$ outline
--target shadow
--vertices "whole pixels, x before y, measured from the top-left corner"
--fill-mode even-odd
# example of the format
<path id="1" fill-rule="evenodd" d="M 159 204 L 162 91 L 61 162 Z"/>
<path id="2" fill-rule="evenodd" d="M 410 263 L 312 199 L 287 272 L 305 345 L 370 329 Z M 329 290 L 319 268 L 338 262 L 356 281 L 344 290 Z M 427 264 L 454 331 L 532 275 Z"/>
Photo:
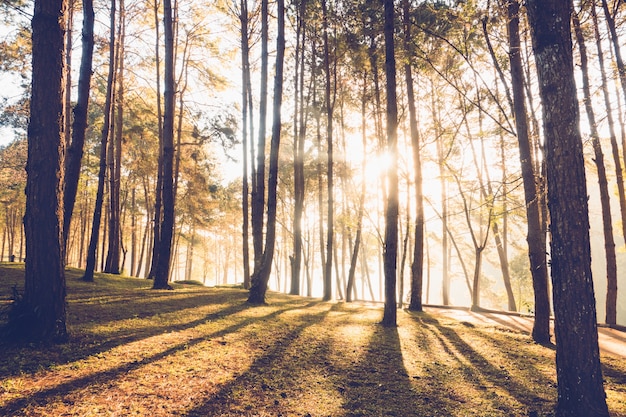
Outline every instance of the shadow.
<path id="1" fill-rule="evenodd" d="M 145 318 L 153 321 L 148 326 L 122 329 L 104 337 L 100 335 L 89 333 L 89 326 L 83 323 L 92 320 L 98 324 L 105 323 L 97 320 L 98 315 L 108 314 L 116 308 L 105 305 L 94 305 L 87 308 L 74 309 L 70 306 L 68 314 L 72 317 L 80 317 L 82 329 L 71 335 L 69 344 L 62 346 L 55 345 L 49 346 L 32 345 L 22 346 L 7 344 L 0 345 L 0 352 L 8 365 L 0 377 L 7 377 L 27 373 L 33 373 L 39 370 L 80 360 L 109 350 L 119 346 L 134 342 L 167 332 L 187 330 L 210 321 L 233 315 L 250 308 L 242 295 L 241 300 L 230 301 L 236 303 L 225 308 L 219 309 L 197 319 L 178 324 L 172 324 L 166 321 L 158 322 L 158 316 L 188 308 L 194 308 L 211 306 L 215 299 L 209 295 L 195 295 L 185 300 L 164 303 L 154 302 L 161 310 L 155 309 L 150 304 L 150 310 L 140 309 L 125 309 L 123 313 L 116 313 L 116 320 L 127 320 L 135 318 Z"/>
<path id="2" fill-rule="evenodd" d="M 534 392 L 533 389 L 537 384 L 554 385 L 553 381 L 542 376 L 538 369 L 534 372 L 529 372 L 528 380 L 524 384 L 514 378 L 504 365 L 497 366 L 492 363 L 493 358 L 486 358 L 460 336 L 453 328 L 440 324 L 434 317 L 427 321 L 422 321 L 435 338 L 444 346 L 448 346 L 446 351 L 458 364 L 466 381 L 485 393 L 484 398 L 493 404 L 493 408 L 502 411 L 502 415 L 517 415 L 519 410 L 513 408 L 500 398 L 494 390 L 499 389 L 507 393 L 518 402 L 531 410 L 546 409 L 541 411 L 551 411 L 552 400 Z M 505 361 L 509 363 L 516 361 Z M 481 337 L 485 337 L 483 333 Z"/>
<path id="3" fill-rule="evenodd" d="M 237 323 L 219 330 L 190 339 L 155 354 L 119 366 L 114 368 L 67 381 L 50 388 L 41 390 L 27 396 L 7 401 L 0 409 L 0 415 L 11 415 L 18 412 L 26 406 L 41 405 L 58 396 L 65 396 L 71 393 L 91 386 L 104 384 L 115 380 L 119 377 L 149 364 L 156 362 L 176 353 L 187 349 L 202 342 L 212 339 L 219 338 L 231 333 L 236 332 L 257 321 L 270 320 L 290 310 L 303 308 L 301 306 L 280 309 L 261 317 L 244 318 Z M 226 315 L 224 310 L 215 314 Z M 248 307 L 244 305 L 240 310 Z"/>
<path id="4" fill-rule="evenodd" d="M 288 397 L 293 395 L 294 385 L 298 379 L 296 375 L 307 363 L 311 363 L 313 353 L 291 352 L 292 347 L 307 328 L 323 320 L 329 313 L 329 309 L 312 315 L 307 315 L 305 320 L 289 330 L 266 347 L 263 354 L 255 358 L 251 365 L 246 371 L 220 387 L 217 392 L 203 399 L 200 403 L 183 414 L 190 417 L 245 415 L 257 415 L 264 412 L 271 416 L 294 415 L 285 410 Z M 321 303 L 320 302 L 312 302 L 299 308 L 305 310 Z M 254 399 L 254 403 L 250 402 L 250 398 Z"/>
<path id="5" fill-rule="evenodd" d="M 341 371 L 340 389 L 344 398 L 344 416 L 356 417 L 361 416 L 388 416 L 409 417 L 428 416 L 427 410 L 429 409 L 432 396 L 437 395 L 433 392 L 417 392 L 413 387 L 403 360 L 401 345 L 397 327 L 385 327 L 378 324 L 374 327 L 371 341 L 362 360 L 349 369 L 345 369 Z"/>

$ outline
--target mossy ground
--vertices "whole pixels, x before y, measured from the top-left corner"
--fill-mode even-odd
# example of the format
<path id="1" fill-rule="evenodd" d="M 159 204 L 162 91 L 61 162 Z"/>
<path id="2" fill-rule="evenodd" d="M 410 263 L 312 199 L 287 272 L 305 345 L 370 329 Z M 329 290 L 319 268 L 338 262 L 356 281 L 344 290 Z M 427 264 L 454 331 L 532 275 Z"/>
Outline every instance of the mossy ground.
<path id="1" fill-rule="evenodd" d="M 534 411 L 539 416 L 551 416 L 557 399 L 553 348 L 534 344 L 527 334 L 504 326 L 458 321 L 443 314 L 399 312 L 397 329 L 380 327 L 381 308 L 365 304 L 325 303 L 312 299 L 270 293 L 268 305 L 251 307 L 245 303 L 247 292 L 237 288 L 206 288 L 195 285 L 175 285 L 175 291 L 152 291 L 150 281 L 98 274 L 93 284 L 81 282 L 79 270 L 67 271 L 70 343 L 50 346 L 0 344 L 0 415 L 7 416 L 446 416 L 527 416 Z M 605 387 L 612 416 L 626 416 L 626 362 L 622 357 L 603 355 Z M 22 285 L 23 265 L 1 264 L 0 269 L 0 301 L 7 305 L 13 284 Z"/>

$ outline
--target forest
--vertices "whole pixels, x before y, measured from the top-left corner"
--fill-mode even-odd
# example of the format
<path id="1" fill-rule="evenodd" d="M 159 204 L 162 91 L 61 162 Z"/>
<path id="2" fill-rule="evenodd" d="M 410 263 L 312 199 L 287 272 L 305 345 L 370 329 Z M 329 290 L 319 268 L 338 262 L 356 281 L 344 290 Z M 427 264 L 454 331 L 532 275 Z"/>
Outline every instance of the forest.
<path id="1" fill-rule="evenodd" d="M 266 306 L 269 291 L 333 302 L 381 306 L 383 327 L 397 327 L 403 311 L 419 314 L 431 306 L 461 307 L 477 313 L 502 312 L 531 319 L 530 339 L 542 346 L 556 344 L 557 416 L 608 416 L 598 342 L 598 325 L 623 331 L 626 322 L 626 298 L 617 290 L 626 284 L 626 198 L 622 165 L 626 163 L 626 68 L 622 59 L 625 8 L 619 0 L 544 1 L 352 0 L 222 0 L 204 3 L 187 0 L 3 0 L 0 30 L 0 143 L 1 261 L 24 265 L 24 281 L 6 293 L 9 340 L 70 342 L 66 270 L 81 270 L 80 281 L 95 283 L 105 274 L 141 278 L 155 290 L 181 289 L 186 285 L 241 288 L 249 305 Z"/>

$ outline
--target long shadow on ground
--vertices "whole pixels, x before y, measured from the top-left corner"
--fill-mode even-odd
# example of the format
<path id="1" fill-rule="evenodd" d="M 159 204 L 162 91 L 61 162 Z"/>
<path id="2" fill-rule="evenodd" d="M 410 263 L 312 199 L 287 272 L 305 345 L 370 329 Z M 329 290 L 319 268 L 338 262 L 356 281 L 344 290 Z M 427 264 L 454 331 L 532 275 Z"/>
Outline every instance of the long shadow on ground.
<path id="1" fill-rule="evenodd" d="M 183 342 L 157 353 L 135 361 L 129 362 L 109 370 L 99 372 L 65 382 L 50 388 L 39 391 L 31 395 L 8 401 L 4 406 L 0 407 L 0 416 L 20 415 L 20 410 L 26 406 L 35 404 L 42 405 L 56 396 L 65 396 L 72 392 L 94 385 L 102 385 L 115 380 L 119 377 L 144 366 L 162 360 L 168 356 L 210 339 L 218 338 L 238 331 L 254 322 L 261 320 L 269 320 L 290 310 L 300 308 L 300 306 L 279 309 L 262 317 L 243 318 L 236 324 Z M 250 306 L 244 304 L 214 313 L 216 317 L 222 317 L 238 312 Z M 197 322 L 206 320 L 206 318 Z"/>

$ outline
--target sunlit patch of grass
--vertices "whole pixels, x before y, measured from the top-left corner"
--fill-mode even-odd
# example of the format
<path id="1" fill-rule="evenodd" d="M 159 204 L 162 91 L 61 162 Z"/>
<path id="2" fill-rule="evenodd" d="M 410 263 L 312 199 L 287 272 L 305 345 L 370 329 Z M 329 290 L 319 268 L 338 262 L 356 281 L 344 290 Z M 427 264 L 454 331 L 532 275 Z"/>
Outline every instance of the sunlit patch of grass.
<path id="1" fill-rule="evenodd" d="M 316 300 L 271 293 L 268 305 L 252 307 L 245 303 L 247 292 L 238 287 L 212 288 L 175 283 L 176 291 L 151 291 L 151 281 L 106 275 L 97 276 L 94 284 L 80 281 L 81 271 L 71 269 L 68 273 L 68 320 L 72 336 L 69 344 L 57 346 L 20 346 L 0 345 L 0 415 L 130 416 L 318 416 L 476 416 L 527 416 L 531 410 L 544 417 L 552 415 L 556 397 L 553 349 L 532 343 L 528 335 L 499 326 L 459 322 L 443 315 L 398 311 L 399 328 L 380 327 L 381 308 L 365 304 L 323 303 Z M 626 361 L 609 356 L 603 357 L 605 384 L 612 416 L 626 417 Z M 0 265 L 0 300 L 9 293 L 11 286 L 23 279 L 23 265 Z"/>

